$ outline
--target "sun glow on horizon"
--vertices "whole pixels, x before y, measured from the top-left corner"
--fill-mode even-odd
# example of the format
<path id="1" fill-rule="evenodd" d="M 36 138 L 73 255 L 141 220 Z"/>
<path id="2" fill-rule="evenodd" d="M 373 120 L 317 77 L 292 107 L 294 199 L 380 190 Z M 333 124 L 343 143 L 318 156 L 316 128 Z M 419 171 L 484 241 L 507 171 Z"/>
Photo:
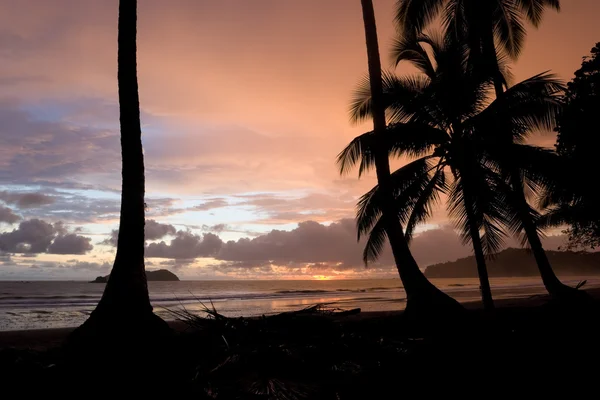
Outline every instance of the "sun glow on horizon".
<path id="1" fill-rule="evenodd" d="M 331 276 L 321 275 L 314 275 L 313 278 L 315 280 L 324 281 L 333 279 L 332 278 Z"/>

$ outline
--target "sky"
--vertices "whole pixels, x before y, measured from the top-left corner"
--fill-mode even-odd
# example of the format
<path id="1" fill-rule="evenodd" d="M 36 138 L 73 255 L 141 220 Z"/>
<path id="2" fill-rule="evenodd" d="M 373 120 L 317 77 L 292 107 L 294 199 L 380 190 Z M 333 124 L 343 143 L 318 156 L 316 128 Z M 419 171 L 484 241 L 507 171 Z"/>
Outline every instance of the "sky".
<path id="1" fill-rule="evenodd" d="M 384 251 L 380 263 L 364 268 L 353 219 L 357 198 L 373 186 L 374 177 L 338 176 L 334 157 L 354 136 L 370 130 L 368 123 L 353 127 L 347 114 L 351 93 L 367 70 L 360 2 L 345 0 L 219 0 L 139 0 L 138 64 L 147 191 L 147 269 L 168 268 L 184 279 L 297 279 L 395 277 L 391 255 Z M 120 192 L 120 157 L 116 76 L 117 0 L 0 0 L 0 173 L 0 279 L 89 279 L 109 272 L 115 252 L 114 239 L 118 223 Z M 540 29 L 530 28 L 524 52 L 512 68 L 517 81 L 549 69 L 568 81 L 600 36 L 600 2 L 593 0 L 563 0 L 561 13 L 547 12 Z M 412 250 L 421 267 L 470 255 L 470 249 L 461 245 L 442 206 L 413 241 Z M 393 35 L 393 0 L 375 0 L 383 64 L 390 69 L 389 45 Z M 552 147 L 556 137 L 548 134 L 533 137 L 531 142 Z M 546 239 L 546 248 L 556 248 L 564 243 L 564 236 L 552 235 Z"/>

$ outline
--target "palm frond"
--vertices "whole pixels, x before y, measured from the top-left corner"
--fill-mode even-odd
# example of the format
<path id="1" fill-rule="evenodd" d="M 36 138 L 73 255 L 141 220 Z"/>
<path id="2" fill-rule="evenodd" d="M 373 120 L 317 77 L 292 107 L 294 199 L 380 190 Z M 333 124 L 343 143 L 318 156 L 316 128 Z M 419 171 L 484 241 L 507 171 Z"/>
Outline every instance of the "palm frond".
<path id="1" fill-rule="evenodd" d="M 471 129 L 475 129 L 487 137 L 508 143 L 512 141 L 521 141 L 534 131 L 550 131 L 554 129 L 559 114 L 562 109 L 560 95 L 564 89 L 564 85 L 553 75 L 548 73 L 542 73 L 517 84 L 507 90 L 502 97 L 493 101 L 487 108 L 471 119 L 468 123 Z"/>
<path id="2" fill-rule="evenodd" d="M 410 214 L 413 205 L 421 194 L 420 188 L 424 187 L 429 177 L 429 173 L 432 167 L 430 157 L 425 157 L 407 164 L 401 168 L 398 169 L 391 174 L 391 183 L 394 190 L 393 194 L 396 204 L 398 212 L 397 216 L 402 223 L 406 222 Z M 379 185 L 377 185 L 360 198 L 357 207 L 356 219 L 358 240 L 359 240 L 370 231 L 382 214 L 384 199 L 380 191 Z"/>
<path id="3" fill-rule="evenodd" d="M 494 32 L 496 39 L 506 51 L 511 58 L 515 60 L 519 56 L 524 44 L 526 34 L 526 30 L 524 25 L 521 11 L 516 5 L 514 1 L 496 1 L 492 16 L 494 22 L 495 20 Z"/>
<path id="4" fill-rule="evenodd" d="M 410 241 L 417 225 L 424 222 L 432 216 L 434 207 L 439 201 L 439 194 L 447 191 L 446 177 L 442 168 L 438 168 L 435 172 L 432 177 L 423 189 L 412 208 L 409 219 L 406 223 L 405 234 L 407 241 Z"/>
<path id="5" fill-rule="evenodd" d="M 375 224 L 382 214 L 382 207 L 379 186 L 377 185 L 359 199 L 357 206 L 356 220 L 357 230 L 357 239 L 358 241 L 369 232 L 374 224 Z"/>
<path id="6" fill-rule="evenodd" d="M 425 27 L 435 19 L 444 6 L 445 0 L 398 0 L 396 4 L 396 21 L 402 32 L 410 34 L 411 33 L 422 32 Z"/>
<path id="7" fill-rule="evenodd" d="M 382 74 L 383 96 L 384 104 L 388 114 L 393 121 L 405 121 L 413 115 L 415 111 L 419 109 L 416 103 L 419 95 L 427 85 L 428 81 L 426 77 L 420 76 L 413 76 L 397 77 L 393 72 L 385 71 Z M 350 121 L 355 124 L 362 122 L 371 118 L 372 108 L 370 85 L 368 75 L 359 82 L 353 94 L 350 107 Z"/>
<path id="8" fill-rule="evenodd" d="M 526 16 L 530 23 L 531 23 L 536 27 L 538 27 L 541 21 L 545 8 L 548 7 L 555 9 L 556 11 L 560 11 L 560 0 L 515 0 L 516 5 Z"/>
<path id="9" fill-rule="evenodd" d="M 370 168 L 374 164 L 375 160 L 373 145 L 375 140 L 376 140 L 374 132 L 368 132 L 354 138 L 338 155 L 336 159 L 336 164 L 339 169 L 340 175 L 347 175 L 360 161 L 359 176 L 360 176 Z"/>
<path id="10" fill-rule="evenodd" d="M 363 261 L 366 267 L 371 262 L 375 262 L 379 257 L 384 247 L 386 241 L 387 235 L 385 228 L 385 219 L 381 215 L 373 226 L 369 233 L 368 238 L 363 251 Z"/>
<path id="11" fill-rule="evenodd" d="M 439 41 L 440 37 L 430 36 L 426 34 L 414 35 L 416 36 L 403 35 L 393 41 L 391 54 L 394 65 L 397 66 L 403 61 L 408 61 L 414 66 L 431 79 L 435 78 L 436 70 L 431 58 L 424 46 L 424 43 L 432 47 L 434 60 L 436 55 L 444 45 Z"/>

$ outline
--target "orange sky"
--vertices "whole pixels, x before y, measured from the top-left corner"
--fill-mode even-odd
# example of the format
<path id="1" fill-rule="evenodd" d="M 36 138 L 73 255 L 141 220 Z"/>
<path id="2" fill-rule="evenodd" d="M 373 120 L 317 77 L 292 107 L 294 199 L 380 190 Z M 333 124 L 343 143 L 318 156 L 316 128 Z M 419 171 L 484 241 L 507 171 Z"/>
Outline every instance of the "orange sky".
<path id="1" fill-rule="evenodd" d="M 275 228 L 290 230 L 303 220 L 329 222 L 352 217 L 355 198 L 372 185 L 373 180 L 339 179 L 334 164 L 335 155 L 353 137 L 370 126 L 351 127 L 347 118 L 348 101 L 353 88 L 367 68 L 359 0 L 218 0 L 139 0 L 139 74 L 149 195 L 159 199 L 173 199 L 169 206 L 180 211 L 155 215 L 158 221 L 201 234 L 198 225 L 228 224 L 228 230 L 219 232 L 224 241 L 265 233 Z M 104 154 L 116 131 L 116 46 L 117 0 L 0 0 L 0 102 L 1 116 L 0 185 L 6 190 L 88 190 L 76 194 L 91 201 L 115 195 L 107 189 L 119 188 L 118 159 Z M 547 12 L 540 30 L 530 29 L 523 55 L 513 68 L 517 80 L 549 69 L 568 80 L 600 36 L 600 2 L 593 0 L 562 0 L 562 13 Z M 62 207 L 16 210 L 23 218 L 40 217 L 63 221 L 72 228 L 81 226 L 96 245 L 92 254 L 99 262 L 110 261 L 112 250 L 99 244 L 115 226 L 115 215 L 98 212 L 87 220 L 71 217 Z M 387 50 L 392 34 L 392 0 L 375 0 L 384 65 L 388 65 Z M 94 137 L 76 146 L 60 134 L 61 130 Z M 229 208 L 189 210 L 217 198 L 229 204 Z M 259 202 L 242 197 L 258 193 L 269 194 Z M 535 142 L 552 145 L 554 137 L 536 137 Z M 443 224 L 447 218 L 441 212 L 433 222 Z"/>

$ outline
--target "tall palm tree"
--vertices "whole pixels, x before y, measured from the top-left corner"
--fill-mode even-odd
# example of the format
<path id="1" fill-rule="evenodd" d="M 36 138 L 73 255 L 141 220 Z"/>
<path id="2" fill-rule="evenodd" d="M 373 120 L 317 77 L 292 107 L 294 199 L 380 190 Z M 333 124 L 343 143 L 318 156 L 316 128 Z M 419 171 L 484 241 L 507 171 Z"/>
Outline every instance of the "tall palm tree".
<path id="1" fill-rule="evenodd" d="M 489 309 L 493 307 L 485 263 L 485 253 L 493 253 L 499 249 L 505 232 L 499 226 L 510 224 L 515 220 L 512 193 L 503 176 L 499 161 L 506 151 L 521 155 L 519 165 L 520 171 L 532 185 L 543 182 L 543 166 L 555 160 L 555 156 L 542 149 L 510 142 L 510 146 L 504 145 L 500 152 L 495 131 L 499 121 L 507 121 L 504 125 L 517 139 L 526 131 L 541 127 L 557 113 L 556 96 L 560 89 L 558 82 L 549 75 L 538 75 L 511 88 L 503 98 L 489 103 L 494 81 L 476 73 L 469 67 L 467 47 L 448 36 L 443 38 L 424 35 L 412 41 L 405 40 L 404 57 L 424 73 L 413 77 L 397 77 L 387 73 L 384 80 L 384 102 L 393 124 L 387 128 L 385 143 L 389 154 L 421 157 L 391 174 L 397 206 L 402 209 L 400 219 L 407 224 L 408 239 L 416 224 L 423 221 L 431 214 L 431 204 L 437 200 L 439 191 L 449 196 L 449 211 L 456 221 L 464 240 L 472 242 L 477 262 L 484 304 Z M 363 257 L 366 262 L 375 259 L 381 250 L 383 239 L 380 220 L 381 200 L 380 188 L 376 187 L 361 199 L 358 217 L 359 229 L 362 234 L 370 233 Z M 345 163 L 361 162 L 361 173 L 373 165 L 371 149 L 376 142 L 374 133 L 367 133 L 356 138 L 342 153 Z M 355 119 L 363 119 L 368 115 L 372 106 L 372 100 L 364 85 L 358 90 L 354 106 Z M 448 185 L 444 170 L 450 170 L 454 179 Z M 428 43 L 431 51 L 427 51 L 422 43 Z"/>
<path id="2" fill-rule="evenodd" d="M 416 35 L 441 14 L 442 19 L 449 30 L 454 33 L 457 39 L 466 43 L 470 51 L 470 64 L 481 74 L 491 76 L 494 82 L 496 97 L 500 98 L 508 84 L 507 80 L 500 67 L 504 55 L 516 60 L 522 50 L 526 33 L 524 24 L 526 20 L 535 26 L 539 26 L 546 8 L 560 9 L 560 0 L 430 0 L 426 1 L 406 0 L 398 0 L 396 19 L 403 35 L 408 37 Z M 523 241 L 529 243 L 546 289 L 554 298 L 570 298 L 577 292 L 562 283 L 553 271 L 541 242 L 539 229 L 536 223 L 537 213 L 529 204 L 525 195 L 526 188 L 517 167 L 513 165 L 514 157 L 505 157 L 502 166 L 504 172 L 514 191 L 511 198 L 518 213 L 511 226 L 516 234 L 524 236 Z M 496 131 L 509 145 L 512 137 L 508 129 Z M 393 54 L 399 54 L 397 48 Z"/>
<path id="3" fill-rule="evenodd" d="M 144 262 L 145 190 L 144 163 L 141 133 L 140 111 L 137 75 L 136 47 L 137 25 L 137 0 L 120 0 L 119 5 L 118 34 L 118 87 L 120 115 L 122 163 L 122 185 L 121 208 L 117 252 L 113 267 L 102 297 L 97 307 L 91 315 L 90 320 L 107 318 L 116 319 L 124 318 L 135 319 L 154 318 L 149 298 Z"/>
<path id="4" fill-rule="evenodd" d="M 382 212 L 385 223 L 385 233 L 389 239 L 396 264 L 407 295 L 407 301 L 406 310 L 407 314 L 419 315 L 444 312 L 450 309 L 461 309 L 460 305 L 429 282 L 420 270 L 410 251 L 401 226 L 392 193 L 389 158 L 385 147 L 377 145 L 373 150 L 373 156 L 377 177 L 382 193 Z M 361 0 L 367 50 L 370 81 L 369 91 L 372 96 L 373 104 L 371 116 L 373 120 L 374 134 L 378 137 L 385 134 L 386 127 L 385 106 L 383 101 L 382 76 L 376 24 L 372 0 Z M 343 165 L 341 171 L 345 171 Z"/>

